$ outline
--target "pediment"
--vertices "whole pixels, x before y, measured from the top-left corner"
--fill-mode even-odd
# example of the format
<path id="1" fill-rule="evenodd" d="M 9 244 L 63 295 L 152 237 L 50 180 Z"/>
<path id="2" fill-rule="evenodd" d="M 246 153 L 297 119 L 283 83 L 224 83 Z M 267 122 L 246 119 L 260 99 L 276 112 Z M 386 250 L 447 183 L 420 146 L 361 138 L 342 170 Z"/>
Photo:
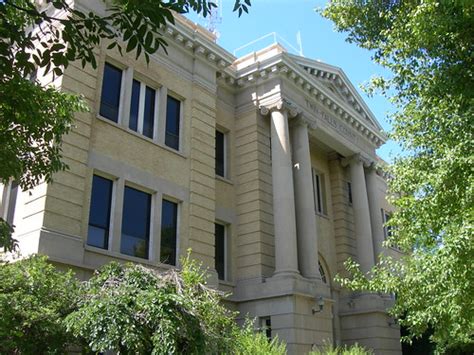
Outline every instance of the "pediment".
<path id="1" fill-rule="evenodd" d="M 362 120 L 368 124 L 380 130 L 382 129 L 375 117 L 366 104 L 363 99 L 349 80 L 343 71 L 339 68 L 328 64 L 294 55 L 289 54 L 288 56 L 302 68 L 315 80 L 322 86 L 335 96 L 341 100 L 355 111 Z"/>

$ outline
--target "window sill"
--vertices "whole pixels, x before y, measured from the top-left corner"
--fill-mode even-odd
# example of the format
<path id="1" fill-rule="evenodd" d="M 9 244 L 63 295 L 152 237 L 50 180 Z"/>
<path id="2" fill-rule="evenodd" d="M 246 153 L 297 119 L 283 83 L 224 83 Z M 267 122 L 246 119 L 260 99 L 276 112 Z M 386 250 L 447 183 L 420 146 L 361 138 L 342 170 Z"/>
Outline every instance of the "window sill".
<path id="1" fill-rule="evenodd" d="M 318 217 L 323 218 L 329 220 L 330 220 L 329 215 L 316 212 L 315 215 Z"/>
<path id="2" fill-rule="evenodd" d="M 136 137 L 154 145 L 177 155 L 187 160 L 187 156 L 181 151 L 176 150 L 165 145 L 139 133 L 121 125 L 104 117 L 97 113 L 96 118 L 101 121 L 111 125 Z"/>
<path id="3" fill-rule="evenodd" d="M 152 260 L 135 257 L 99 248 L 98 248 L 85 244 L 84 249 L 89 252 L 98 254 L 110 257 L 124 261 L 128 261 L 141 264 L 153 266 L 153 267 L 168 270 L 172 269 L 176 269 L 178 267 L 171 265 L 152 261 Z"/>
<path id="4" fill-rule="evenodd" d="M 226 178 L 219 175 L 217 175 L 215 176 L 216 180 L 217 180 L 221 181 L 230 185 L 234 185 L 232 181 L 231 180 Z"/>

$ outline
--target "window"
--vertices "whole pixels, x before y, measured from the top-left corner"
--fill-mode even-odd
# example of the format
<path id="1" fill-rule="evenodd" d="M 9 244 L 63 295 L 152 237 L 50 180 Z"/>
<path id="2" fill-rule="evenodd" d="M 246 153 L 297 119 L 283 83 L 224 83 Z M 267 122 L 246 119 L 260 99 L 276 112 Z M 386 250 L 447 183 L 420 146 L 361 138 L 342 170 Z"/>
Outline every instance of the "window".
<path id="1" fill-rule="evenodd" d="M 157 109 L 156 98 L 157 100 L 156 90 L 134 79 L 132 83 L 132 90 L 130 107 L 129 128 L 146 136 L 153 139 L 154 133 L 154 127 L 155 117 L 157 113 Z"/>
<path id="2" fill-rule="evenodd" d="M 122 72 L 123 71 L 108 63 L 105 63 L 104 70 L 102 86 L 101 98 L 100 111 L 100 115 L 114 122 L 118 122 L 119 115 L 120 101 L 120 97 L 122 78 Z"/>
<path id="3" fill-rule="evenodd" d="M 272 338 L 272 332 L 271 317 L 260 317 L 260 328 L 261 330 L 265 335 L 270 342 Z"/>
<path id="4" fill-rule="evenodd" d="M 166 121 L 165 144 L 166 146 L 179 150 L 179 140 L 180 122 L 180 118 L 181 102 L 173 97 L 168 95 L 167 98 Z"/>
<path id="5" fill-rule="evenodd" d="M 389 221 L 391 217 L 391 214 L 388 212 L 382 209 L 381 210 L 382 215 L 383 229 L 384 237 L 385 239 L 389 238 L 392 234 L 392 227 L 387 225 L 386 225 Z"/>
<path id="6" fill-rule="evenodd" d="M 219 280 L 226 280 L 227 273 L 226 266 L 227 257 L 226 252 L 226 243 L 227 245 L 226 236 L 226 227 L 223 225 L 215 223 L 215 268 L 217 272 Z"/>
<path id="7" fill-rule="evenodd" d="M 164 199 L 162 205 L 161 235 L 160 261 L 165 264 L 176 265 L 177 243 L 177 227 L 178 207 L 177 203 L 172 202 Z"/>
<path id="8" fill-rule="evenodd" d="M 16 205 L 19 187 L 17 181 L 13 181 L 8 183 L 3 186 L 3 190 L 0 196 L 0 217 L 4 219 L 9 225 L 13 225 Z"/>
<path id="9" fill-rule="evenodd" d="M 147 259 L 149 246 L 150 227 L 151 195 L 127 186 L 125 186 L 124 195 L 122 220 L 121 253 L 141 258 Z"/>
<path id="10" fill-rule="evenodd" d="M 109 233 L 111 209 L 112 190 L 113 184 L 111 180 L 95 175 L 93 177 L 91 199 L 90 205 L 89 220 L 87 243 L 88 245 L 104 249 L 108 249 Z"/>
<path id="11" fill-rule="evenodd" d="M 225 156 L 226 152 L 225 145 L 225 134 L 217 130 L 216 129 L 215 142 L 215 167 L 216 175 L 223 177 L 225 177 L 225 172 L 226 168 L 225 163 Z"/>
<path id="12" fill-rule="evenodd" d="M 323 266 L 322 266 L 321 262 L 318 261 L 319 273 L 320 271 L 321 278 L 323 282 L 323 283 L 327 284 L 327 280 L 326 273 L 324 270 Z"/>
<path id="13" fill-rule="evenodd" d="M 347 194 L 348 202 L 351 206 L 353 201 L 352 192 L 352 187 L 351 182 L 347 182 L 347 186 L 346 184 L 347 190 Z"/>
<path id="14" fill-rule="evenodd" d="M 324 174 L 317 172 L 313 168 L 313 186 L 315 205 L 316 212 L 320 214 L 327 215 L 326 189 L 325 186 L 325 178 Z"/>

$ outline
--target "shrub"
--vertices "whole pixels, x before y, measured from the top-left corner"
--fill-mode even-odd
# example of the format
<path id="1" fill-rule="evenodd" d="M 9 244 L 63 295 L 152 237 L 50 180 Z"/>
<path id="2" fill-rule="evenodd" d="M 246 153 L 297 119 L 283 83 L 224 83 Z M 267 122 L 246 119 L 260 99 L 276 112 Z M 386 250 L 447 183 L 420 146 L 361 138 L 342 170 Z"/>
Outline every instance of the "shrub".
<path id="1" fill-rule="evenodd" d="M 374 354 L 372 350 L 369 350 L 360 345 L 356 343 L 353 345 L 347 345 L 335 347 L 327 344 L 323 345 L 322 349 L 313 351 L 308 354 L 310 355 L 366 355 L 370 355 Z"/>
<path id="2" fill-rule="evenodd" d="M 42 256 L 34 256 L 14 263 L 0 264 L 0 271 L 0 353 L 4 354 L 19 353 L 29 354 L 36 353 L 62 354 L 74 340 L 67 331 L 61 320 L 70 312 L 74 306 L 79 287 L 78 282 L 71 272 L 66 273 L 58 271 L 54 266 L 47 262 L 47 258 Z"/>
<path id="3" fill-rule="evenodd" d="M 236 328 L 235 335 L 234 334 L 235 340 L 234 354 L 239 355 L 282 355 L 286 354 L 286 345 L 276 337 L 269 341 L 264 333 L 254 331 L 252 322 L 248 319 L 245 323 L 243 328 Z"/>

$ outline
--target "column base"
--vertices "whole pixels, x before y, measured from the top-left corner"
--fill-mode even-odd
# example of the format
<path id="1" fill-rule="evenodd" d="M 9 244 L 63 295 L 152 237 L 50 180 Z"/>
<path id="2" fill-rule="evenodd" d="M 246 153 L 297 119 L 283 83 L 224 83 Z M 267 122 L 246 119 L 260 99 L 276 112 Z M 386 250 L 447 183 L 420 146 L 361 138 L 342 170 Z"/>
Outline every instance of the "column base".
<path id="1" fill-rule="evenodd" d="M 314 282 L 322 282 L 322 279 L 320 275 L 302 275 L 303 278 L 309 281 Z"/>
<path id="2" fill-rule="evenodd" d="M 295 277 L 300 278 L 302 277 L 299 271 L 298 270 L 290 269 L 287 269 L 283 270 L 275 271 L 272 277 L 277 277 L 275 278 L 284 277 Z"/>

